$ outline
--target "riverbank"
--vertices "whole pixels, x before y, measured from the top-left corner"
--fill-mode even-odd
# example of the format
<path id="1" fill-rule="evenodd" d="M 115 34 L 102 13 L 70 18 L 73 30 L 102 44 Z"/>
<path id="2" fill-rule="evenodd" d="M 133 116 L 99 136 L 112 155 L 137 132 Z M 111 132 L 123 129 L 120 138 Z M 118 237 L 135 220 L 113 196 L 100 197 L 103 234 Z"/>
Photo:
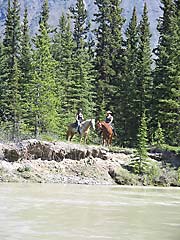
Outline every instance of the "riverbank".
<path id="1" fill-rule="evenodd" d="M 110 184 L 133 185 L 179 186 L 178 164 L 179 158 L 172 158 L 172 166 L 170 166 L 170 158 L 167 159 L 168 165 L 165 161 L 162 154 L 154 152 L 150 153 L 149 164 L 153 165 L 150 173 L 141 175 L 134 174 L 130 166 L 135 156 L 135 151 L 132 149 L 121 149 L 111 150 L 102 147 L 60 142 L 55 142 L 53 143 L 32 139 L 23 141 L 17 144 L 13 143 L 5 144 L 0 144 L 0 182 L 23 182 L 46 183 L 59 183 L 82 184 Z M 172 168 L 174 163 L 176 165 L 176 169 Z"/>

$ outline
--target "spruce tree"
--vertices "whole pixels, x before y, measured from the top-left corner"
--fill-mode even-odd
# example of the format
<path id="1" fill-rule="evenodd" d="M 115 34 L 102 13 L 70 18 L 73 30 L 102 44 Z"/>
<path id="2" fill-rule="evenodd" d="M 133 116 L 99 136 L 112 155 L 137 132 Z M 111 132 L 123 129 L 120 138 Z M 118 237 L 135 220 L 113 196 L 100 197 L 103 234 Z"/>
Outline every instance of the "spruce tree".
<path id="1" fill-rule="evenodd" d="M 73 108 L 77 110 L 80 106 L 83 110 L 85 118 L 92 117 L 93 107 L 94 109 L 93 92 L 94 92 L 93 85 L 94 80 L 93 71 L 94 73 L 92 62 L 90 57 L 89 52 L 87 41 L 87 31 L 89 28 L 89 24 L 87 20 L 87 12 L 85 8 L 84 2 L 81 0 L 77 0 L 77 3 L 75 7 L 70 9 L 71 13 L 71 18 L 73 21 L 74 26 L 73 33 L 73 37 L 75 45 L 73 53 L 73 74 L 72 79 L 71 86 L 73 90 L 71 93 L 74 103 Z"/>
<path id="2" fill-rule="evenodd" d="M 146 108 L 146 114 L 147 122 L 148 126 L 151 119 L 150 119 L 152 94 L 152 68 L 151 49 L 151 45 L 150 43 L 151 35 L 149 27 L 150 25 L 148 18 L 148 13 L 147 6 L 145 3 L 142 18 L 139 25 L 139 30 L 138 34 L 139 34 L 138 55 L 138 67 L 137 72 L 136 87 L 136 94 L 134 99 L 135 103 L 134 108 L 136 113 L 136 118 L 137 126 L 139 123 L 142 115 Z"/>
<path id="3" fill-rule="evenodd" d="M 22 79 L 23 84 L 28 84 L 29 81 L 31 77 L 31 69 L 32 51 L 30 41 L 29 31 L 28 18 L 27 9 L 25 9 L 23 22 L 22 27 L 21 47 L 20 58 L 20 63 L 22 75 L 23 81 Z"/>
<path id="4" fill-rule="evenodd" d="M 109 14 L 109 0 L 105 0 L 101 1 L 100 0 L 96 0 L 95 3 L 98 9 L 98 12 L 94 14 L 95 18 L 95 21 L 98 27 L 95 32 L 97 42 L 96 47 L 96 55 L 95 68 L 97 72 L 96 88 L 97 96 L 96 105 L 97 117 L 99 118 L 104 117 L 104 113 L 106 108 L 107 102 L 106 95 L 108 83 L 110 82 L 110 76 L 111 68 L 112 64 L 110 58 L 109 45 L 109 41 L 108 37 L 110 34 L 110 30 L 108 18 Z"/>
<path id="5" fill-rule="evenodd" d="M 13 0 L 12 6 L 10 5 L 10 1 L 8 1 L 8 8 L 6 21 L 5 26 L 5 34 L 3 42 L 4 47 L 3 48 L 3 63 L 4 69 L 2 69 L 1 78 L 1 89 L 2 93 L 0 101 L 2 110 L 6 118 L 11 124 L 9 125 L 12 131 L 12 136 L 14 140 L 19 133 L 19 128 L 21 116 L 20 103 L 21 100 L 19 96 L 20 86 L 19 81 L 21 77 L 21 74 L 19 65 L 20 43 L 21 32 L 20 25 L 20 14 L 19 16 L 20 9 L 19 5 L 18 0 Z"/>
<path id="6" fill-rule="evenodd" d="M 120 7 L 121 1 L 119 0 L 110 0 L 109 13 L 109 24 L 110 28 L 109 45 L 110 59 L 112 63 L 112 67 L 110 80 L 109 85 L 109 89 L 108 93 L 109 93 L 108 99 L 109 97 L 109 102 L 106 108 L 110 108 L 116 110 L 119 103 L 116 102 L 117 97 L 117 91 L 118 93 L 121 89 L 122 78 L 124 69 L 124 57 L 123 42 L 122 31 L 122 27 L 124 23 L 124 19 L 122 16 L 122 8 Z"/>
<path id="7" fill-rule="evenodd" d="M 0 45 L 0 115 L 1 129 L 2 127 L 4 128 L 8 127 L 9 106 L 8 97 L 8 73 L 7 68 L 8 70 L 8 64 L 7 57 L 5 54 L 5 48 L 3 44 L 3 42 L 1 42 Z"/>
<path id="8" fill-rule="evenodd" d="M 151 47 L 150 43 L 151 35 L 149 27 L 150 24 L 148 18 L 148 13 L 147 6 L 145 3 L 142 18 L 139 25 L 139 35 L 138 56 L 138 67 L 137 76 L 136 87 L 137 91 L 136 100 L 137 108 L 136 106 L 137 112 L 137 117 L 139 116 L 141 117 L 146 108 L 146 118 L 147 116 L 147 109 L 149 109 L 150 105 L 152 89 L 152 72 L 151 67 L 152 63 L 151 56 Z"/>
<path id="9" fill-rule="evenodd" d="M 67 124 L 74 121 L 75 114 L 73 93 L 74 89 L 73 81 L 74 71 L 74 61 L 73 54 L 75 46 L 75 42 L 74 42 L 70 24 L 69 18 L 63 14 L 60 18 L 58 27 L 53 39 L 53 43 L 51 49 L 53 56 L 57 63 L 56 68 L 56 87 L 57 91 L 58 103 L 57 108 L 59 116 L 59 125 L 61 126 L 60 131 L 60 135 L 63 136 L 67 129 Z"/>
<path id="10" fill-rule="evenodd" d="M 161 124 L 158 122 L 156 131 L 155 132 L 153 138 L 153 145 L 155 145 L 157 147 L 161 147 L 164 143 L 164 135 L 163 131 L 161 127 Z"/>
<path id="11" fill-rule="evenodd" d="M 109 108 L 113 110 L 117 110 L 117 107 L 120 103 L 115 99 L 117 92 L 121 86 L 122 64 L 122 36 L 121 32 L 123 23 L 124 22 L 122 16 L 121 17 L 122 10 L 120 7 L 121 0 L 114 1 L 112 0 L 107 0 L 99 1 L 101 0 L 96 0 L 95 3 L 98 9 L 97 13 L 94 14 L 96 23 L 98 27 L 95 31 L 96 38 L 97 42 L 96 47 L 96 53 L 95 68 L 97 72 L 96 82 L 97 100 L 96 102 L 97 106 L 97 117 L 104 117 L 105 109 Z"/>
<path id="12" fill-rule="evenodd" d="M 28 122 L 30 121 L 29 112 L 27 111 L 28 107 L 29 101 L 30 96 L 28 95 L 29 89 L 30 86 L 29 86 L 32 76 L 32 51 L 30 42 L 29 29 L 28 22 L 28 18 L 27 9 L 25 9 L 23 22 L 22 27 L 21 47 L 20 56 L 20 64 L 21 74 L 20 85 L 21 105 L 23 117 L 23 121 L 24 125 L 23 127 L 28 133 L 28 128 L 31 124 Z"/>
<path id="13" fill-rule="evenodd" d="M 31 96 L 30 107 L 31 113 L 31 117 L 33 125 L 33 130 L 36 138 L 42 133 L 52 133 L 57 132 L 57 122 L 58 116 L 56 107 L 57 105 L 57 100 L 55 80 L 55 69 L 56 63 L 51 54 L 50 49 L 50 39 L 48 35 L 48 28 L 44 21 L 40 21 L 39 32 L 35 40 L 35 49 L 33 53 L 33 57 L 32 68 L 33 66 L 32 80 L 30 83 L 30 90 L 29 95 Z"/>
<path id="14" fill-rule="evenodd" d="M 146 164 L 148 156 L 147 151 L 147 145 L 148 141 L 147 136 L 147 127 L 145 111 L 142 115 L 138 131 L 137 140 L 137 155 L 139 159 L 138 160 L 138 173 L 143 173 L 146 169 Z"/>
<path id="15" fill-rule="evenodd" d="M 157 57 L 156 62 L 156 66 L 154 75 L 153 88 L 153 105 L 152 112 L 153 126 L 156 126 L 157 122 L 160 122 L 162 128 L 165 133 L 165 142 L 171 145 L 178 145 L 179 138 L 178 134 L 179 132 L 179 120 L 180 116 L 179 111 L 180 107 L 179 96 L 179 60 L 179 37 L 177 17 L 174 1 L 170 0 L 162 0 L 162 5 L 163 15 L 160 19 L 158 29 L 160 34 L 159 43 L 155 53 Z"/>
<path id="16" fill-rule="evenodd" d="M 177 79 L 177 84 L 175 88 L 173 88 L 173 92 L 175 100 L 177 104 L 176 109 L 177 109 L 176 112 L 175 120 L 177 124 L 176 129 L 177 132 L 175 138 L 176 145 L 180 146 L 180 112 L 180 69 L 179 65 L 180 59 L 180 25 L 180 1 L 178 0 L 175 1 L 176 6 L 176 10 L 177 24 L 177 43 L 176 41 L 177 47 L 177 52 L 176 50 L 177 56 L 177 60 L 176 58 L 177 66 L 177 73 L 176 71 Z"/>
<path id="17" fill-rule="evenodd" d="M 124 56 L 125 61 L 124 72 L 124 78 L 122 82 L 121 90 L 120 95 L 120 115 L 119 120 L 121 125 L 123 129 L 121 133 L 121 138 L 124 144 L 130 146 L 134 146 L 136 143 L 136 139 L 138 127 L 137 110 L 136 105 L 137 85 L 136 85 L 138 74 L 138 50 L 139 50 L 138 46 L 139 42 L 138 31 L 137 19 L 136 8 L 134 8 L 132 16 L 130 20 L 129 25 L 126 31 L 125 51 Z"/>
<path id="18" fill-rule="evenodd" d="M 89 29 L 89 25 L 87 23 L 87 11 L 85 8 L 84 1 L 82 0 L 77 0 L 75 7 L 70 7 L 71 19 L 72 17 L 74 26 L 73 34 L 77 49 L 80 49 L 85 42 L 85 40 L 87 37 L 87 33 Z"/>
<path id="19" fill-rule="evenodd" d="M 44 26 L 46 30 L 47 28 L 48 33 L 50 31 L 48 23 L 49 15 L 49 11 L 48 0 L 44 0 L 43 3 L 42 8 L 41 15 L 39 23 L 40 24 L 42 23 Z"/>

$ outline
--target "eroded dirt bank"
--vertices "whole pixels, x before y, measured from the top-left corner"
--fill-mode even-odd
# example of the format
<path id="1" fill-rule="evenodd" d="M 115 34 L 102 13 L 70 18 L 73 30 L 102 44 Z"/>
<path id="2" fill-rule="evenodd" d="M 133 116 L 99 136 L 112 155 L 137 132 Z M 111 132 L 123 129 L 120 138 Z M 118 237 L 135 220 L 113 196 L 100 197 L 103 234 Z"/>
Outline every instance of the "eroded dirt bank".
<path id="1" fill-rule="evenodd" d="M 148 174 L 142 175 L 134 174 L 129 167 L 135 156 L 134 150 L 130 149 L 119 149 L 118 151 L 114 151 L 98 146 L 92 146 L 60 142 L 54 142 L 54 143 L 29 139 L 21 142 L 17 144 L 13 143 L 5 144 L 0 143 L 0 182 L 26 182 L 49 183 L 93 184 L 116 184 L 116 183 L 124 185 L 150 185 L 173 186 L 179 186 L 180 178 L 180 172 L 178 169 L 180 162 L 179 156 L 173 155 L 169 155 L 162 153 L 153 152 L 149 153 L 150 164 L 152 164 L 152 170 Z M 175 170 L 168 165 L 170 164 L 177 169 Z M 167 159 L 164 157 L 167 155 Z"/>
<path id="2" fill-rule="evenodd" d="M 113 184 L 115 183 L 109 173 L 113 170 L 121 166 L 121 164 L 125 164 L 129 162 L 131 157 L 131 153 L 114 153 L 110 152 L 105 148 L 93 146 L 85 146 L 78 144 L 59 142 L 53 143 L 31 139 L 22 142 L 18 144 L 0 144 L 0 182 L 45 182 L 62 183 L 95 184 Z"/>

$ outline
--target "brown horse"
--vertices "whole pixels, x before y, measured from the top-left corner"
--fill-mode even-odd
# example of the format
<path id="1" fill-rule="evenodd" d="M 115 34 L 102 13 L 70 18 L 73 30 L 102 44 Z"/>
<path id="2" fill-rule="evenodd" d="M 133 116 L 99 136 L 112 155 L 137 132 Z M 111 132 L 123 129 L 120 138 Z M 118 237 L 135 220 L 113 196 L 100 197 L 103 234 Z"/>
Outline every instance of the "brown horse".
<path id="1" fill-rule="evenodd" d="M 102 132 L 102 145 L 105 146 L 105 145 L 110 146 L 112 142 L 113 132 L 112 127 L 107 123 L 103 121 L 101 122 L 98 121 L 96 125 L 98 129 Z"/>
<path id="2" fill-rule="evenodd" d="M 84 140 L 85 144 L 87 141 L 87 137 L 90 129 L 91 127 L 94 131 L 95 129 L 95 119 L 89 119 L 87 120 L 82 122 L 80 128 L 80 141 L 81 143 L 84 136 Z M 69 124 L 67 132 L 67 140 L 70 141 L 71 141 L 73 137 L 77 132 L 78 134 L 77 125 L 76 123 L 71 123 L 73 124 Z"/>

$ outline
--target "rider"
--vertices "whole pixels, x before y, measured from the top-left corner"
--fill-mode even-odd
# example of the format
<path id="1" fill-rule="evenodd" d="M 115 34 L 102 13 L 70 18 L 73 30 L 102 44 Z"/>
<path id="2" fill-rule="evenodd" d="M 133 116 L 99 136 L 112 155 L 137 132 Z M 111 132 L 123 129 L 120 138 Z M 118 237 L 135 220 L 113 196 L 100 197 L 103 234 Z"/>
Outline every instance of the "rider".
<path id="1" fill-rule="evenodd" d="M 106 115 L 105 122 L 109 124 L 111 127 L 113 131 L 114 136 L 116 136 L 117 135 L 115 129 L 114 130 L 114 125 L 112 124 L 113 120 L 112 112 L 109 110 L 106 112 Z"/>
<path id="2" fill-rule="evenodd" d="M 81 124 L 84 119 L 82 112 L 82 110 L 83 109 L 79 108 L 76 115 L 76 121 L 78 133 L 81 134 L 80 132 L 80 128 Z"/>

